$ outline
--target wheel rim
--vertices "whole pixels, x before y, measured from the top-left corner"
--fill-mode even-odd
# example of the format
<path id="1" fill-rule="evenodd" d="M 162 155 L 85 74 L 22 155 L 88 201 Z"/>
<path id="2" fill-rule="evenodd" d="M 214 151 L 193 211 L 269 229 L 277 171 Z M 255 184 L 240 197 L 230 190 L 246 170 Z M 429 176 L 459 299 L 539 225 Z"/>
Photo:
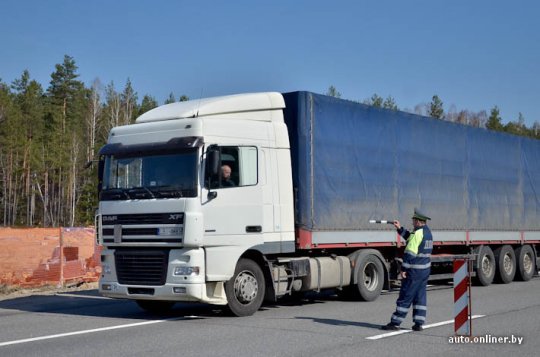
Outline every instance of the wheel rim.
<path id="1" fill-rule="evenodd" d="M 523 258 L 523 266 L 524 270 L 526 273 L 530 273 L 532 271 L 533 267 L 532 260 L 532 256 L 528 253 L 526 253 Z"/>
<path id="2" fill-rule="evenodd" d="M 490 258 L 488 255 L 484 255 L 482 259 L 482 272 L 484 275 L 485 276 L 490 276 L 492 271 L 492 263 Z"/>
<path id="3" fill-rule="evenodd" d="M 508 253 L 504 255 L 503 260 L 503 268 L 506 274 L 509 275 L 512 273 L 513 269 L 513 264 L 512 257 Z"/>
<path id="4" fill-rule="evenodd" d="M 241 271 L 237 276 L 234 283 L 234 289 L 235 295 L 239 302 L 243 304 L 248 304 L 253 301 L 256 297 L 258 292 L 258 284 L 257 280 L 252 272 L 248 271 Z"/>
<path id="5" fill-rule="evenodd" d="M 372 291 L 378 286 L 378 277 L 377 270 L 374 263 L 369 263 L 364 267 L 363 276 L 363 281 L 364 285 L 367 290 Z"/>

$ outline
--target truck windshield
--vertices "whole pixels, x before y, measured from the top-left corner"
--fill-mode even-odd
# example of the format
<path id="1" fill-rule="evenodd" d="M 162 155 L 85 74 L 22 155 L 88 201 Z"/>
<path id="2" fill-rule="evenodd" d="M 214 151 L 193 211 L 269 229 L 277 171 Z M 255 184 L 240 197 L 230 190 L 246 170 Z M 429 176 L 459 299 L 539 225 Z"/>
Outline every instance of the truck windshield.
<path id="1" fill-rule="evenodd" d="M 112 155 L 106 155 L 104 159 L 104 166 L 102 190 L 100 194 L 100 200 L 152 199 L 159 198 L 197 197 L 197 150 L 184 150 L 180 152 L 155 153 L 151 155 L 139 156 L 128 156 L 116 157 Z"/>

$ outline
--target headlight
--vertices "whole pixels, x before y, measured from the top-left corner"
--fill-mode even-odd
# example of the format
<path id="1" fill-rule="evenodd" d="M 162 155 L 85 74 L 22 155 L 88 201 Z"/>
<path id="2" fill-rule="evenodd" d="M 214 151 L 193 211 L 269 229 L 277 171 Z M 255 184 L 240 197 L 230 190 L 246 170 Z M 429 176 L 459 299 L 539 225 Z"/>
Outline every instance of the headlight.
<path id="1" fill-rule="evenodd" d="M 200 270 L 198 266 L 193 267 L 187 266 L 179 266 L 175 267 L 173 275 L 178 276 L 194 276 L 199 275 Z"/>

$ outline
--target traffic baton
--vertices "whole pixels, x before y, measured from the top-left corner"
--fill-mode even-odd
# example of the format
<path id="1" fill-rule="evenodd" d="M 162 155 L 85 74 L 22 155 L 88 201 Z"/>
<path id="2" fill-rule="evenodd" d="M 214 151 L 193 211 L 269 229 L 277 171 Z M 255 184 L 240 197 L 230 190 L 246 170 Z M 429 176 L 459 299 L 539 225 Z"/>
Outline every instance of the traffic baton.
<path id="1" fill-rule="evenodd" d="M 394 220 L 369 220 L 369 223 L 374 224 L 392 224 L 392 225 L 394 224 Z"/>

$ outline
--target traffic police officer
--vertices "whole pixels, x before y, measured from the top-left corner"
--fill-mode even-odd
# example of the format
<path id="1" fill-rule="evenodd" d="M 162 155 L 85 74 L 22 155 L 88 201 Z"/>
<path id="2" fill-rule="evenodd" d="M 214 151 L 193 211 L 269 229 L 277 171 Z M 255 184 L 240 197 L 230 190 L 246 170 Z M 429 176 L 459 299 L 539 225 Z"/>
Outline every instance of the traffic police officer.
<path id="1" fill-rule="evenodd" d="M 399 295 L 396 304 L 396 310 L 391 317 L 391 322 L 381 328 L 385 330 L 399 330 L 399 327 L 405 318 L 412 303 L 413 306 L 413 317 L 414 325 L 412 329 L 415 331 L 423 331 L 422 326 L 425 322 L 427 310 L 426 288 L 428 279 L 430 274 L 431 258 L 431 254 L 433 245 L 432 234 L 425 222 L 431 219 L 416 208 L 412 218 L 414 229 L 412 233 L 402 227 L 399 221 L 394 221 L 394 225 L 401 236 L 407 240 L 407 244 L 405 250 L 401 269 L 402 283 Z"/>

